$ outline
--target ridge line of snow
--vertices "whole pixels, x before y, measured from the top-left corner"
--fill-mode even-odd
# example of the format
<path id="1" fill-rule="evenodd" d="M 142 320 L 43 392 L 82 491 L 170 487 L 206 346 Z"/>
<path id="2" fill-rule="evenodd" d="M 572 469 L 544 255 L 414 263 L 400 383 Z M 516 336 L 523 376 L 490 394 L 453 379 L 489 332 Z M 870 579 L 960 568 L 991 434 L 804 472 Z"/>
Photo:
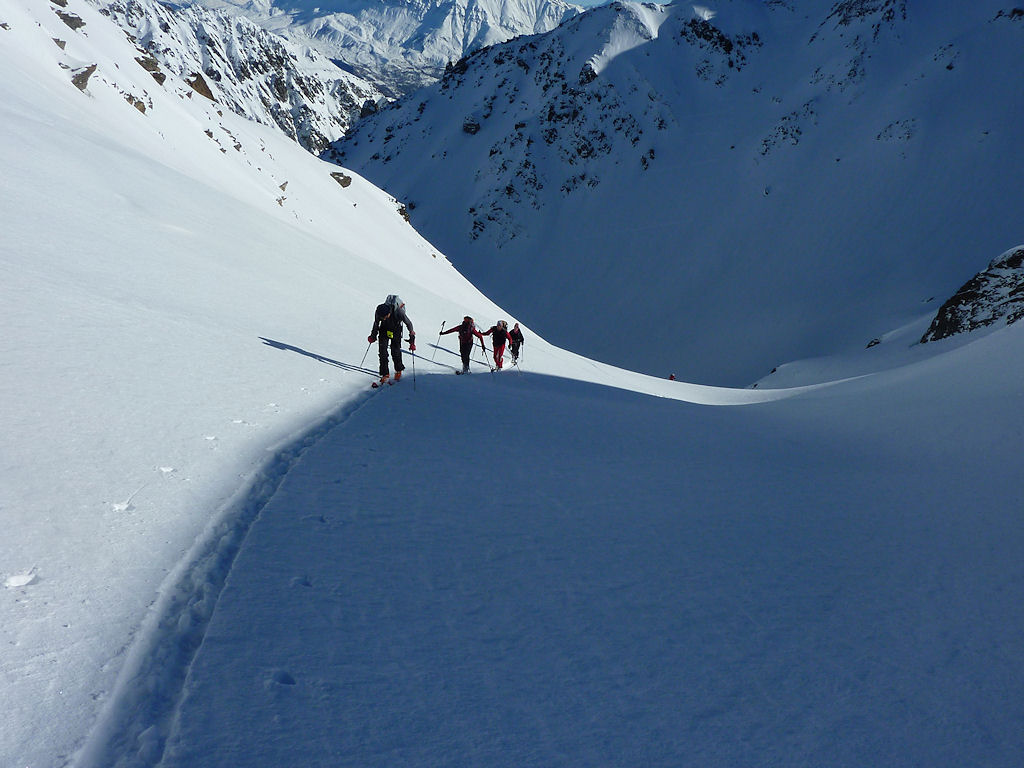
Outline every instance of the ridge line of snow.
<path id="1" fill-rule="evenodd" d="M 292 468 L 309 449 L 337 427 L 345 423 L 367 403 L 372 394 L 359 394 L 342 402 L 335 410 L 314 426 L 296 432 L 267 449 L 272 458 L 248 475 L 235 493 L 216 513 L 192 546 L 164 580 L 147 615 L 127 647 L 127 658 L 109 699 L 72 761 L 76 768 L 109 768 L 113 766 L 156 766 L 161 761 L 166 739 L 180 708 L 184 686 L 222 592 L 247 535 Z"/>
<path id="2" fill-rule="evenodd" d="M 571 367 L 563 367 L 557 372 L 550 366 L 528 371 L 532 373 L 554 376 L 626 390 L 640 394 L 709 406 L 738 406 L 764 403 L 788 399 L 814 391 L 840 385 L 876 374 L 872 373 L 854 375 L 826 381 L 789 387 L 777 387 L 735 388 L 691 383 L 686 381 L 665 379 L 603 363 L 551 345 L 553 349 L 558 349 L 573 363 Z"/>

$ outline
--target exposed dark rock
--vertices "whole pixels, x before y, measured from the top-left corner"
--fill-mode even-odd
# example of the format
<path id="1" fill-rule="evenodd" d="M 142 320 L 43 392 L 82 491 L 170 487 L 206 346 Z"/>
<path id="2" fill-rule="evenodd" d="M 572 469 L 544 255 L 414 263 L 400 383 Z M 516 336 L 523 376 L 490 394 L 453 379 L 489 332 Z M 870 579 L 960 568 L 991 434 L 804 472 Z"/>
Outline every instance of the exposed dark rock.
<path id="1" fill-rule="evenodd" d="M 347 188 L 352 182 L 352 177 L 342 172 L 333 172 L 330 174 L 343 188 Z"/>
<path id="2" fill-rule="evenodd" d="M 214 96 L 208 84 L 201 74 L 203 73 L 195 73 L 192 77 L 185 82 L 195 91 L 201 95 L 212 101 L 215 101 Z"/>
<path id="3" fill-rule="evenodd" d="M 78 16 L 74 14 L 61 11 L 55 11 L 56 15 L 70 28 L 73 30 L 79 29 L 85 26 L 85 22 Z"/>
<path id="4" fill-rule="evenodd" d="M 1008 326 L 1024 316 L 1024 246 L 1018 246 L 997 258 L 984 270 L 973 277 L 942 305 L 928 330 L 921 339 L 921 343 L 938 340 L 994 324 L 1003 319 Z"/>
<path id="5" fill-rule="evenodd" d="M 145 102 L 138 98 L 130 94 L 126 94 L 125 97 L 126 101 L 137 109 L 142 113 L 145 114 L 146 110 L 146 106 Z"/>
<path id="6" fill-rule="evenodd" d="M 362 105 L 360 109 L 359 117 L 364 118 L 374 114 L 380 110 L 377 104 L 374 100 L 368 99 Z"/>
<path id="7" fill-rule="evenodd" d="M 73 72 L 72 81 L 74 85 L 83 91 L 86 89 L 89 79 L 98 67 L 95 63 L 86 67 L 74 70 Z"/>
<path id="8" fill-rule="evenodd" d="M 161 71 L 158 61 L 152 56 L 148 55 L 137 57 L 135 59 L 144 69 L 150 73 L 158 84 L 163 84 L 166 79 L 166 74 Z"/>

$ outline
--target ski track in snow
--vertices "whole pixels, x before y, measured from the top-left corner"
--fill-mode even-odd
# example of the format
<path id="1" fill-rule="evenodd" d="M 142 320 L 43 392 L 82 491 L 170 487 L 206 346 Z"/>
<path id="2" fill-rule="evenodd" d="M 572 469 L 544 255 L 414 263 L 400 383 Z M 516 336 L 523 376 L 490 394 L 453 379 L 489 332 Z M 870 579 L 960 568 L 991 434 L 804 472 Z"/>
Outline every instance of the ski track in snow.
<path id="1" fill-rule="evenodd" d="M 228 502 L 165 581 L 148 616 L 127 649 L 128 657 L 112 694 L 76 759 L 76 768 L 144 768 L 161 764 L 168 735 L 182 701 L 185 682 L 236 560 L 250 531 L 293 467 L 309 448 L 343 425 L 375 395 L 392 389 L 384 386 L 356 395 L 338 408 L 338 412 L 302 434 L 286 440 L 274 450 L 274 457 L 254 473 Z M 769 392 L 736 391 L 739 401 L 750 395 L 754 401 L 787 397 L 784 390 Z M 11 577 L 5 586 L 23 586 L 36 580 L 32 573 Z M 124 501 L 112 505 L 116 511 L 132 510 L 132 500 L 144 489 L 142 485 Z M 287 671 L 276 671 L 271 678 L 278 684 L 291 685 Z M 410 352 L 406 355 L 445 369 L 454 367 Z M 490 368 L 490 363 L 477 357 L 481 352 L 475 347 L 472 362 Z M 404 389 L 415 387 L 411 374 L 398 385 Z M 458 352 L 438 345 L 436 349 L 458 357 Z M 789 389 L 791 394 L 827 385 Z M 697 387 L 704 392 L 729 391 L 713 387 Z M 649 378 L 618 370 L 629 378 Z M 565 507 L 559 499 L 551 496 L 551 504 Z M 254 426 L 242 420 L 233 420 L 234 425 Z M 208 434 L 204 439 L 214 444 L 218 437 Z M 159 468 L 164 474 L 175 471 L 170 467 Z M 609 385 L 614 389 L 625 389 L 621 383 Z M 522 372 L 510 366 L 505 373 Z M 720 405 L 730 407 L 726 398 Z"/>
<path id="2" fill-rule="evenodd" d="M 895 474 L 854 435 L 840 450 L 854 466 L 837 472 L 830 442 L 815 447 L 798 423 L 842 422 L 829 395 L 749 411 L 650 401 L 638 394 L 553 378 L 477 376 L 468 382 L 428 376 L 415 397 L 408 382 L 358 396 L 316 427 L 279 449 L 184 560 L 137 640 L 116 692 L 79 768 L 164 766 L 235 765 L 248 749 L 257 765 L 281 765 L 287 754 L 305 766 L 348 756 L 359 765 L 486 765 L 516 754 L 527 764 L 672 764 L 686 753 L 724 765 L 766 746 L 768 757 L 822 758 L 830 729 L 852 727 L 832 744 L 844 759 L 895 745 L 894 765 L 923 755 L 961 758 L 984 746 L 965 730 L 986 695 L 957 689 L 963 674 L 975 674 L 981 690 L 998 682 L 999 674 L 979 672 L 982 649 L 962 657 L 956 650 L 992 636 L 991 661 L 1012 676 L 1018 665 L 1008 656 L 1015 618 L 981 578 L 962 581 L 988 534 L 966 545 L 970 557 L 947 554 L 978 516 L 979 531 L 996 521 L 992 506 L 953 477 L 982 477 L 970 461 L 921 498 L 899 480 L 930 459 L 907 452 Z M 485 467 L 496 452 L 508 451 L 529 468 L 493 485 Z M 405 463 L 391 464 L 387 431 L 394 428 L 407 440 Z M 521 448 L 560 421 L 560 434 L 530 456 Z M 987 712 L 992 731 L 1004 739 L 1013 709 Z M 455 484 L 448 498 L 427 498 L 445 475 Z M 660 458 L 642 447 L 653 439 L 675 446 Z M 928 743 L 944 717 L 953 742 Z M 575 501 L 568 491 L 587 478 L 589 497 Z M 861 403 L 867 422 L 885 424 L 885 415 Z M 963 415 L 949 430 L 974 441 Z M 1006 741 L 983 754 L 1008 756 L 1015 747 Z M 744 727 L 750 717 L 751 744 L 727 729 Z M 934 515 L 944 499 L 964 514 Z M 382 390 L 388 406 L 363 409 Z M 479 403 L 464 413 L 457 392 Z M 904 425 L 921 425 L 918 404 Z M 521 421 L 516 402 L 537 413 Z M 562 408 L 571 392 L 580 414 Z M 1008 624 L 996 630 L 1000 605 Z M 624 490 L 635 477 L 637 499 Z M 585 450 L 565 451 L 578 439 Z"/>
<path id="3" fill-rule="evenodd" d="M 148 616 L 129 647 L 129 655 L 109 701 L 77 757 L 76 768 L 142 768 L 159 764 L 168 730 L 180 703 L 183 686 L 236 558 L 254 524 L 294 464 L 312 446 L 362 408 L 373 393 L 355 396 L 317 426 L 271 450 L 275 455 L 262 468 L 257 469 L 211 523 L 166 580 Z M 6 587 L 30 585 L 36 577 L 31 573 L 8 578 Z M 131 496 L 123 505 L 131 505 Z"/>

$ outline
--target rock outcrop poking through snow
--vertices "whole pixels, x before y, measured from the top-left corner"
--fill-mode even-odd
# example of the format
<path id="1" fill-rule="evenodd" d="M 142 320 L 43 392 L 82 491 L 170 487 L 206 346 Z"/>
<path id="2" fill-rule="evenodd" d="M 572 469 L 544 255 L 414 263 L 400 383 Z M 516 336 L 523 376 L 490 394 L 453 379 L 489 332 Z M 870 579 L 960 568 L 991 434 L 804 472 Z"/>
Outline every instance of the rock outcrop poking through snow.
<path id="1" fill-rule="evenodd" d="M 1024 244 L 1008 251 L 996 259 L 984 270 L 973 277 L 942 305 L 928 330 L 921 339 L 921 343 L 938 340 L 992 325 L 1003 319 L 1008 326 L 1024 316 Z"/>

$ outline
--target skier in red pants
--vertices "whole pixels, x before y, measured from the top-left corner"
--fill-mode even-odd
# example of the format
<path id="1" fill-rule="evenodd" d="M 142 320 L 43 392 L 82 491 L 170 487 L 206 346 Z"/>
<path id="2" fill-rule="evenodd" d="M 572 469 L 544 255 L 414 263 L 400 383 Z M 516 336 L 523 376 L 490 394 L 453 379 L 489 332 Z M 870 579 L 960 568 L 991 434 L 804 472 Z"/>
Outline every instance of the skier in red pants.
<path id="1" fill-rule="evenodd" d="M 508 330 L 507 322 L 503 320 L 499 320 L 496 324 L 482 334 L 492 336 L 493 358 L 497 369 L 502 369 L 503 365 L 503 356 L 506 344 L 510 337 Z"/>

